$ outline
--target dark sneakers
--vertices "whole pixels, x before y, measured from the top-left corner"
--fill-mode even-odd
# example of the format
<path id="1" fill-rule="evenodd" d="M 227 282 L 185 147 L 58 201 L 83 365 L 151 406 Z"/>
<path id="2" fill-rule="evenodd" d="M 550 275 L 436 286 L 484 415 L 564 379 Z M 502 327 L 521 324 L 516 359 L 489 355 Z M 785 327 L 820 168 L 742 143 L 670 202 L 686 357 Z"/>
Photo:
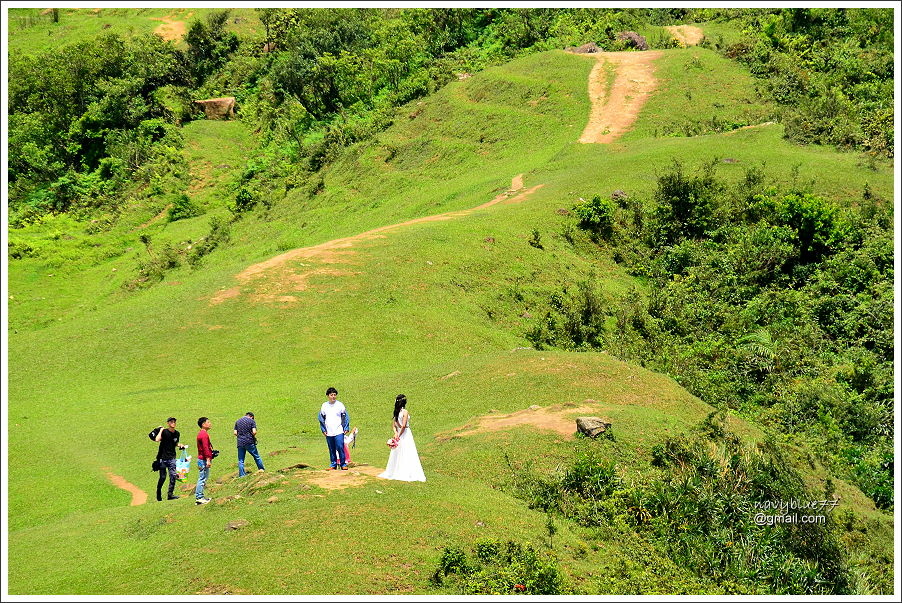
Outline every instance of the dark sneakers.
<path id="1" fill-rule="evenodd" d="M 168 495 L 168 500 L 175 500 L 180 498 L 179 496 L 175 495 L 170 495 L 169 497 Z"/>

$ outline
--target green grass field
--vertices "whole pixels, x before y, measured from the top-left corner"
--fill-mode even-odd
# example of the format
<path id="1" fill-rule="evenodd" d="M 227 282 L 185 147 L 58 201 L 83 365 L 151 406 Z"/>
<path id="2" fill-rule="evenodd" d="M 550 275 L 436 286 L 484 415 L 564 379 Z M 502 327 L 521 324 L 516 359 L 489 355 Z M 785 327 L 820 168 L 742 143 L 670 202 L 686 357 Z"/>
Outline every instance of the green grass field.
<path id="1" fill-rule="evenodd" d="M 257 209 L 233 226 L 231 243 L 206 257 L 200 270 L 182 266 L 148 289 L 123 291 L 145 250 L 138 237 L 148 233 L 156 244 L 198 239 L 234 197 L 234 182 L 253 146 L 253 135 L 243 122 L 192 122 L 185 127 L 185 156 L 194 177 L 187 193 L 206 213 L 187 220 L 147 222 L 162 209 L 151 200 L 132 206 L 109 232 L 89 233 L 84 224 L 60 218 L 13 233 L 47 249 L 43 255 L 9 262 L 8 528 L 10 594 L 320 594 L 334 589 L 353 594 L 449 594 L 428 582 L 444 546 L 488 537 L 547 546 L 546 515 L 528 508 L 504 487 L 512 475 L 504 457 L 548 471 L 568 461 L 579 447 L 594 447 L 617 462 L 628 481 L 648 471 L 651 446 L 696 424 L 712 410 L 669 379 L 605 354 L 533 351 L 524 337 L 549 294 L 594 274 L 610 304 L 639 283 L 581 234 L 572 245 L 560 233 L 576 219 L 565 213 L 579 200 L 621 189 L 640 199 L 652 196 L 657 175 L 676 158 L 692 168 L 719 159 L 719 174 L 738 180 L 749 166 L 765 166 L 772 178 L 809 183 L 815 192 L 833 199 L 858 195 L 865 185 L 886 198 L 893 197 L 892 166 L 866 164 L 855 154 L 789 144 L 776 124 L 733 131 L 733 125 L 758 125 L 768 120 L 770 109 L 755 97 L 750 76 L 709 50 L 666 50 L 658 66 L 660 86 L 630 133 L 612 145 L 577 144 L 590 108 L 585 86 L 592 62 L 557 51 L 533 55 L 481 72 L 403 108 L 391 129 L 353 147 L 324 171 L 324 189 L 311 199 L 293 191 L 269 210 Z M 561 523 L 552 550 L 573 585 L 584 593 L 718 593 L 717 587 L 674 566 L 641 538 L 601 541 L 579 526 Z M 411 484 L 381 480 L 358 470 L 332 477 L 354 482 L 338 490 L 321 486 L 328 455 L 315 415 L 329 385 L 336 386 L 361 434 L 353 460 L 366 466 L 385 467 L 393 396 L 405 392 L 428 482 Z M 109 483 L 107 470 L 152 494 L 157 476 L 148 470 L 157 448 L 144 435 L 173 414 L 184 439 L 193 446 L 197 416 L 212 418 L 211 440 L 223 453 L 214 463 L 208 493 L 215 503 L 196 508 L 188 491 L 177 501 L 129 507 L 130 495 Z M 245 283 L 234 277 L 247 267 L 281 253 L 416 218 L 477 207 L 507 189 L 519 173 L 526 188 L 544 185 L 518 203 L 500 204 L 455 218 L 394 228 L 333 255 L 294 260 L 288 274 L 310 273 L 301 289 L 279 272 Z M 590 404 L 615 424 L 616 441 L 576 441 L 529 425 L 495 432 L 455 435 L 477 418 L 560 404 L 566 409 Z M 232 423 L 250 409 L 256 414 L 267 472 L 237 481 Z M 137 16 L 105 9 L 96 16 L 63 10 L 73 38 L 90 36 L 89 19 L 109 20 L 115 28 L 151 28 L 167 9 L 145 9 Z M 853 486 L 834 478 L 845 505 L 874 522 L 876 534 L 892 533 L 892 520 Z M 37 25 L 11 36 L 11 48 L 36 48 Z M 733 417 L 736 430 L 750 441 L 762 438 L 759 426 Z M 822 487 L 827 471 L 797 460 L 808 481 Z M 216 294 L 234 288 L 239 295 L 214 304 Z M 533 229 L 541 234 L 542 249 L 528 244 Z M 175 569 L 160 579 L 160 559 Z M 237 519 L 249 523 L 236 531 L 226 526 Z"/>

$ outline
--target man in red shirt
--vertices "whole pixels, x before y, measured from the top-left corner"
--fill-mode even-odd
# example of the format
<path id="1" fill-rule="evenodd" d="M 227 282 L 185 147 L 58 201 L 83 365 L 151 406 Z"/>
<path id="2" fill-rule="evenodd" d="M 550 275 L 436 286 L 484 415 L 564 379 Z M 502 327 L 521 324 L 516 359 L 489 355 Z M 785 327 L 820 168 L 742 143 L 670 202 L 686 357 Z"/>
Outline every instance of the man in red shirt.
<path id="1" fill-rule="evenodd" d="M 204 489 L 206 481 L 208 477 L 213 457 L 213 451 L 208 432 L 212 425 L 208 417 L 199 417 L 198 422 L 200 430 L 197 436 L 197 460 L 199 473 L 198 480 L 195 491 L 196 504 L 199 505 L 210 503 L 210 499 L 204 496 Z"/>

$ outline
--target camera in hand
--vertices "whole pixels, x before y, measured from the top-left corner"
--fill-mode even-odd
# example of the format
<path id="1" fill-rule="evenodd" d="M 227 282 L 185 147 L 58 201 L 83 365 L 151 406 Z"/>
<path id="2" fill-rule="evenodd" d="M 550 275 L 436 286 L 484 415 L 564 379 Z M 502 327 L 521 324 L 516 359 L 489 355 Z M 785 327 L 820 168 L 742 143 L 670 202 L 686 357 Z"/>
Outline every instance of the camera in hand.
<path id="1" fill-rule="evenodd" d="M 212 450 L 212 458 L 215 459 L 220 453 L 220 451 L 218 450 Z"/>

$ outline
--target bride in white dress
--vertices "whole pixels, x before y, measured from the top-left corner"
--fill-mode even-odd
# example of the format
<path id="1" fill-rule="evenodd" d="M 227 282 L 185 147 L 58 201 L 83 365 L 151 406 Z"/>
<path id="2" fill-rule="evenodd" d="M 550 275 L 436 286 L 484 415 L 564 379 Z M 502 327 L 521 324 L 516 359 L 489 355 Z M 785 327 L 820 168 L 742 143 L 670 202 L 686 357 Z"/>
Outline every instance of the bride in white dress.
<path id="1" fill-rule="evenodd" d="M 397 446 L 391 449 L 386 469 L 379 477 L 404 481 L 426 481 L 410 427 L 410 416 L 405 407 L 408 399 L 401 393 L 396 398 L 393 419 L 393 427 L 395 438 L 398 442 Z"/>

